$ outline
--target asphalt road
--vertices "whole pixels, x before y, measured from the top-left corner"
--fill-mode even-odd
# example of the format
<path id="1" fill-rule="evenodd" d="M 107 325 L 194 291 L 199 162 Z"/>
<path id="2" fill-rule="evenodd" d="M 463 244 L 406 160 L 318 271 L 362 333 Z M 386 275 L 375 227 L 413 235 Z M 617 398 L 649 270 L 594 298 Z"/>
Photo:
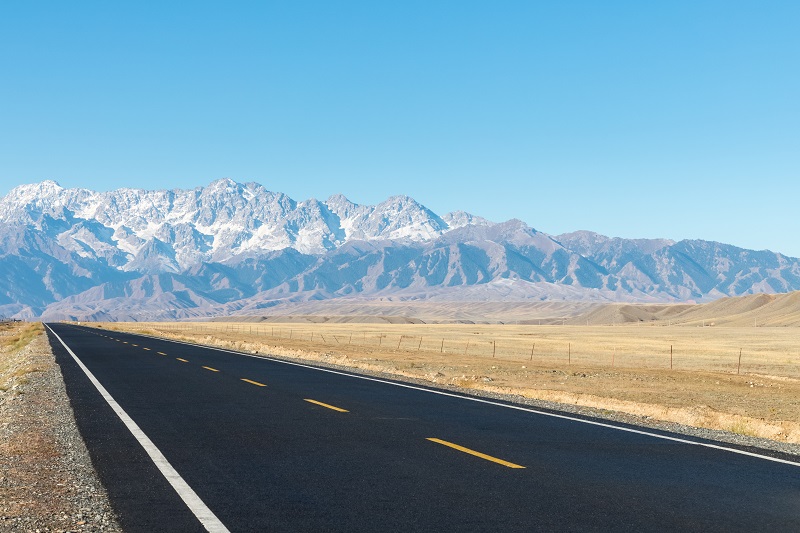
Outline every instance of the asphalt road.
<path id="1" fill-rule="evenodd" d="M 686 437 L 614 427 L 406 385 L 148 337 L 52 323 L 50 337 L 80 429 L 102 481 L 126 531 L 362 531 L 800 531 L 800 465 L 684 441 Z M 71 349 L 150 444 L 143 446 L 52 331 Z M 161 472 L 158 457 L 163 458 L 172 471 Z"/>

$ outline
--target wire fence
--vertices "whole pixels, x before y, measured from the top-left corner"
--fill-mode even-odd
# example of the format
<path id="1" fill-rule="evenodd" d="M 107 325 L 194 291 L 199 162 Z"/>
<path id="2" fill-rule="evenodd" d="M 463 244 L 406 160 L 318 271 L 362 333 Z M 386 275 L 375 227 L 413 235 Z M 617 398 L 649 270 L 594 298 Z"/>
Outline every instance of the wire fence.
<path id="1" fill-rule="evenodd" d="M 115 328 L 133 331 L 198 336 L 197 341 L 204 342 L 204 336 L 221 338 L 250 344 L 281 345 L 311 349 L 336 349 L 361 353 L 406 354 L 414 353 L 432 357 L 493 359 L 540 365 L 702 371 L 732 374 L 758 374 L 800 378 L 800 332 L 789 331 L 785 328 L 763 329 L 757 333 L 707 328 L 674 328 L 671 333 L 647 334 L 636 333 L 650 328 L 633 328 L 621 333 L 621 328 L 533 326 L 438 327 L 433 325 L 334 325 L 206 322 L 202 323 L 116 323 Z"/>

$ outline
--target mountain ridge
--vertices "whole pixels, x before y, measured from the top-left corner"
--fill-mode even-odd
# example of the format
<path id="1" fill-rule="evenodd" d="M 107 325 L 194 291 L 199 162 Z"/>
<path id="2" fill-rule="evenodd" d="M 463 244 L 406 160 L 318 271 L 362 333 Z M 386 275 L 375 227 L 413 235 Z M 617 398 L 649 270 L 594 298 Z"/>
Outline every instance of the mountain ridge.
<path id="1" fill-rule="evenodd" d="M 800 291 L 800 260 L 769 251 L 752 251 L 712 241 L 614 238 L 587 231 L 551 236 L 515 219 L 496 223 L 459 210 L 440 216 L 407 195 L 395 195 L 376 205 L 358 205 L 339 193 L 323 201 L 312 199 L 298 201 L 253 182 L 241 183 L 225 178 L 203 187 L 152 191 L 126 188 L 105 192 L 64 188 L 53 181 L 18 186 L 0 200 L 0 314 L 17 317 L 130 319 L 195 318 L 268 307 L 275 301 L 383 297 L 416 299 L 441 298 L 633 302 L 706 301 L 726 296 Z"/>

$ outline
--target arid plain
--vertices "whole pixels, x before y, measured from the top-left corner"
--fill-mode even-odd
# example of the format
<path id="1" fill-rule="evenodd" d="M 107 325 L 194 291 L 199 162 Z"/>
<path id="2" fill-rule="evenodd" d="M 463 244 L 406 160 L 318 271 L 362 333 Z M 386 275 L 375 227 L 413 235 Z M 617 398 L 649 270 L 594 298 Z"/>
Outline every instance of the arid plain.
<path id="1" fill-rule="evenodd" d="M 441 304 L 432 305 L 436 318 L 417 305 L 415 316 L 391 312 L 392 303 L 382 316 L 376 303 L 368 316 L 308 314 L 309 308 L 292 308 L 293 313 L 254 317 L 231 317 L 224 321 L 181 323 L 105 323 L 100 327 L 145 333 L 250 352 L 320 362 L 426 381 L 436 384 L 621 412 L 647 419 L 653 419 L 800 444 L 800 334 L 796 294 L 778 296 L 756 296 L 719 300 L 705 305 L 611 305 L 579 308 L 572 316 L 532 318 L 518 312 L 526 307 L 512 304 L 503 324 L 467 324 L 448 319 Z M 459 305 L 460 312 L 470 312 L 470 304 Z"/>

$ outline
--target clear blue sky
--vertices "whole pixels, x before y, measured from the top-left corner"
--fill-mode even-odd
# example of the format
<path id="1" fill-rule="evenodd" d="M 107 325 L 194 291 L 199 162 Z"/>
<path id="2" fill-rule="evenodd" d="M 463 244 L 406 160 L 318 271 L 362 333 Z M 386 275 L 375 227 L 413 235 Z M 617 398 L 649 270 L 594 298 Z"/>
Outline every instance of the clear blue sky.
<path id="1" fill-rule="evenodd" d="M 0 196 L 18 184 L 54 179 L 66 186 L 107 190 L 123 186 L 149 188 L 195 187 L 222 177 L 258 182 L 300 200 L 341 192 L 359 203 L 377 203 L 392 194 L 409 194 L 440 214 L 460 208 L 497 221 L 516 217 L 552 235 L 582 228 L 622 237 L 701 238 L 800 256 L 800 2 L 675 1 L 453 2 L 298 1 L 284 2 L 33 2 L 11 0 L 0 3 Z"/>

